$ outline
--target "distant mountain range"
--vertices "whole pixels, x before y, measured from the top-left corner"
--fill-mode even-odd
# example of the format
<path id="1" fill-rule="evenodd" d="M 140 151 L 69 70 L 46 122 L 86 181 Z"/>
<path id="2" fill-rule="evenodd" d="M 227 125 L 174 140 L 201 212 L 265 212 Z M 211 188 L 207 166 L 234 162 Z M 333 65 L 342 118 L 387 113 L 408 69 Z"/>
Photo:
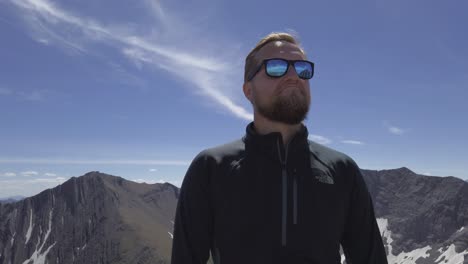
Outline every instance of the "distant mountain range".
<path id="1" fill-rule="evenodd" d="M 8 197 L 0 198 L 0 203 L 10 203 L 19 201 L 25 198 L 24 196 L 10 196 L 12 197 Z"/>
<path id="2" fill-rule="evenodd" d="M 79 177 L 74 177 L 61 185 L 44 191 L 37 195 L 12 203 L 0 202 L 0 263 L 10 264 L 67 263 L 141 263 L 170 263 L 174 216 L 180 189 L 169 183 L 146 184 L 129 181 L 122 178 L 98 172 L 91 172 Z M 455 177 L 439 177 L 419 175 L 404 167 L 399 169 L 378 171 L 370 170 L 361 170 L 373 199 L 377 218 L 388 255 L 389 264 L 426 264 L 430 263 L 463 264 L 468 263 L 468 183 Z"/>

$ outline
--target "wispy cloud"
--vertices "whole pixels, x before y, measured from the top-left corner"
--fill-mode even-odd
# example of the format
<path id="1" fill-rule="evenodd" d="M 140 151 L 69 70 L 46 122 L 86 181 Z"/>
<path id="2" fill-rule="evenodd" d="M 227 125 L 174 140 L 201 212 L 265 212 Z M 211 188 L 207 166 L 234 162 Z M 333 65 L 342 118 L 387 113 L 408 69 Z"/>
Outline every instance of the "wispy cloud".
<path id="1" fill-rule="evenodd" d="M 389 127 L 389 132 L 391 132 L 393 134 L 400 135 L 404 134 L 404 133 L 403 129 L 397 127 L 391 126 L 393 127 Z"/>
<path id="2" fill-rule="evenodd" d="M 54 178 L 33 178 L 35 179 L 27 178 L 20 178 L 0 180 L 0 197 L 7 197 L 17 195 L 27 196 L 31 196 L 36 194 L 49 188 L 52 188 L 66 181 L 68 178 L 60 177 L 56 177 Z"/>
<path id="3" fill-rule="evenodd" d="M 333 141 L 323 136 L 318 135 L 314 135 L 312 134 L 308 136 L 309 139 L 316 142 L 320 144 L 324 144 L 325 145 L 333 143 L 331 142 Z"/>
<path id="4" fill-rule="evenodd" d="M 45 94 L 48 92 L 45 90 L 33 90 L 31 91 L 20 91 L 16 93 L 19 98 L 23 100 L 30 101 L 41 101 L 45 99 Z"/>
<path id="5" fill-rule="evenodd" d="M 49 43 L 50 42 L 46 39 L 42 38 L 39 38 L 35 40 L 45 45 L 48 45 Z"/>
<path id="6" fill-rule="evenodd" d="M 38 182 L 47 183 L 63 183 L 67 179 L 63 177 L 57 177 L 55 178 L 39 178 L 29 181 L 32 183 L 40 183 Z"/>
<path id="7" fill-rule="evenodd" d="M 182 166 L 186 166 L 190 164 L 190 161 L 178 160 L 85 160 L 59 159 L 33 159 L 35 158 L 27 159 L 14 159 L 0 158 L 0 164 L 75 164 L 80 165 L 96 164 L 119 165 L 159 165 Z M 26 173 L 33 175 L 37 175 L 37 172 L 31 171 L 21 173 L 24 175 Z"/>
<path id="8" fill-rule="evenodd" d="M 23 176 L 34 176 L 38 175 L 38 172 L 36 171 L 25 171 L 21 173 Z"/>
<path id="9" fill-rule="evenodd" d="M 41 101 L 45 99 L 48 92 L 47 90 L 41 89 L 35 89 L 27 91 L 25 90 L 16 90 L 16 91 L 11 89 L 5 88 L 0 87 L 0 96 L 12 96 L 21 100 L 26 101 Z"/>
<path id="10" fill-rule="evenodd" d="M 351 140 L 342 140 L 341 142 L 345 144 L 361 145 L 362 145 L 365 143 L 361 141 Z"/>
<path id="11" fill-rule="evenodd" d="M 392 125 L 387 121 L 383 121 L 383 124 L 387 129 L 390 133 L 397 135 L 402 135 L 407 131 L 403 129 L 396 126 Z"/>
<path id="12" fill-rule="evenodd" d="M 141 67 L 143 65 L 151 66 L 168 71 L 175 76 L 188 82 L 193 87 L 197 88 L 196 93 L 204 96 L 239 118 L 247 120 L 253 120 L 253 115 L 227 95 L 225 91 L 232 89 L 233 78 L 230 74 L 234 71 L 238 71 L 238 67 L 228 66 L 225 61 L 236 61 L 240 57 L 236 54 L 231 58 L 219 58 L 220 54 L 210 54 L 210 49 L 204 49 L 204 53 L 196 52 L 193 47 L 198 43 L 189 43 L 193 46 L 181 41 L 172 41 L 168 32 L 164 44 L 150 36 L 140 36 L 133 31 L 123 26 L 106 24 L 105 26 L 90 17 L 82 17 L 66 10 L 47 0 L 31 0 L 17 1 L 11 0 L 13 4 L 21 10 L 31 30 L 41 42 L 48 43 L 53 42 L 70 47 L 83 53 L 91 54 L 92 45 L 86 48 L 87 43 L 102 44 L 113 47 Z M 180 24 L 182 22 L 172 23 L 175 19 L 166 13 L 161 7 L 160 2 L 147 0 L 147 4 L 151 6 L 150 10 L 160 21 L 169 21 L 173 24 Z M 183 26 L 179 26 L 177 35 L 196 36 L 196 34 L 186 31 Z M 206 41 L 202 43 L 217 43 L 214 39 L 210 41 Z M 167 32 L 174 31 L 172 27 L 167 27 Z M 241 76 L 239 71 L 239 81 Z"/>
<path id="13" fill-rule="evenodd" d="M 34 176 L 38 176 L 39 174 L 39 172 L 35 171 L 24 171 L 20 173 L 20 174 L 27 177 Z M 13 172 L 7 172 L 3 174 L 3 176 L 8 177 L 15 177 L 17 174 Z M 43 176 L 50 177 L 57 177 L 57 174 L 55 173 L 47 172 L 43 174 Z"/>
<path id="14" fill-rule="evenodd" d="M 0 87 L 0 95 L 8 95 L 12 94 L 12 91 L 9 89 L 2 87 Z"/>

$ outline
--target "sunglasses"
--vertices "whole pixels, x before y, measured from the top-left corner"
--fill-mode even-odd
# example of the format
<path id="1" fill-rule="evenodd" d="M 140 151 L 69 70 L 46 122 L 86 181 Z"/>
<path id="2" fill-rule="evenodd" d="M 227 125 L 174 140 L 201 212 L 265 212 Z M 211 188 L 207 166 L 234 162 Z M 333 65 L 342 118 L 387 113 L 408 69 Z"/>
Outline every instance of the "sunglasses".
<path id="1" fill-rule="evenodd" d="M 304 79 L 312 79 L 314 72 L 314 63 L 306 60 L 288 60 L 280 58 L 272 58 L 270 59 L 265 59 L 259 66 L 256 70 L 248 79 L 248 81 L 252 80 L 255 76 L 261 69 L 264 64 L 265 66 L 265 71 L 267 75 L 271 77 L 278 78 L 284 76 L 288 71 L 290 65 L 292 64 L 299 78 Z"/>

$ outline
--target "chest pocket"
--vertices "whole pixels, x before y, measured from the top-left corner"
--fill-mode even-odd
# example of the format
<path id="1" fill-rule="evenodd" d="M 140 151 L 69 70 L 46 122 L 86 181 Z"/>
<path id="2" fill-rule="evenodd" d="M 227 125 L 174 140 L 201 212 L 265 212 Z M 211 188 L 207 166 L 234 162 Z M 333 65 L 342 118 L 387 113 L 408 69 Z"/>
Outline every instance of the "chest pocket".
<path id="1" fill-rule="evenodd" d="M 223 179 L 218 191 L 220 199 L 217 202 L 219 206 L 217 214 L 218 221 L 216 224 L 219 233 L 222 233 L 224 238 L 228 238 L 231 243 L 239 243 L 240 246 L 246 247 L 248 243 L 262 237 L 261 235 L 262 229 L 258 227 L 266 227 L 266 224 L 271 218 L 268 205 L 271 201 L 267 186 L 263 178 L 271 175 L 264 175 L 263 166 L 258 166 L 249 160 L 241 159 L 232 162 L 229 167 L 223 175 Z"/>
<path id="2" fill-rule="evenodd" d="M 304 213 L 303 217 L 307 220 L 311 220 L 315 221 L 320 219 L 321 217 L 328 218 L 328 216 L 336 207 L 336 203 L 338 195 L 338 189 L 334 177 L 326 170 L 315 168 L 307 168 L 299 174 L 299 189 L 300 195 L 299 199 L 302 203 L 302 210 Z"/>
<path id="3" fill-rule="evenodd" d="M 305 168 L 298 173 L 298 189 L 299 193 L 298 216 L 297 228 L 302 231 L 302 235 L 304 239 L 314 237 L 319 241 L 333 241 L 339 237 L 344 214 L 344 203 L 342 193 L 340 190 L 340 186 L 334 176 L 327 167 L 312 164 L 313 167 Z"/>

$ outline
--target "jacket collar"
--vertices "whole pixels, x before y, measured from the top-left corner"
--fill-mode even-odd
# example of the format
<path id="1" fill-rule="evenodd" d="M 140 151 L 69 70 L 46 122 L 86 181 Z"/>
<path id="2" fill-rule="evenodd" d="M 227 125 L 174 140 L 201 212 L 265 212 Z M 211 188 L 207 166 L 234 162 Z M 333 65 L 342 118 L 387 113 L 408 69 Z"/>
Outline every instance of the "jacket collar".
<path id="1" fill-rule="evenodd" d="M 250 150 L 258 151 L 265 154 L 271 158 L 280 162 L 281 160 L 284 161 L 286 157 L 285 148 L 283 145 L 282 136 L 280 132 L 273 132 L 263 135 L 257 133 L 254 126 L 254 122 L 250 122 L 246 127 L 246 134 L 243 138 L 244 143 L 245 141 L 247 153 Z M 288 155 L 287 160 L 289 161 L 291 156 L 296 154 L 300 151 L 308 150 L 308 131 L 305 125 L 301 123 L 301 126 L 298 132 L 292 137 L 291 141 L 287 144 Z"/>

